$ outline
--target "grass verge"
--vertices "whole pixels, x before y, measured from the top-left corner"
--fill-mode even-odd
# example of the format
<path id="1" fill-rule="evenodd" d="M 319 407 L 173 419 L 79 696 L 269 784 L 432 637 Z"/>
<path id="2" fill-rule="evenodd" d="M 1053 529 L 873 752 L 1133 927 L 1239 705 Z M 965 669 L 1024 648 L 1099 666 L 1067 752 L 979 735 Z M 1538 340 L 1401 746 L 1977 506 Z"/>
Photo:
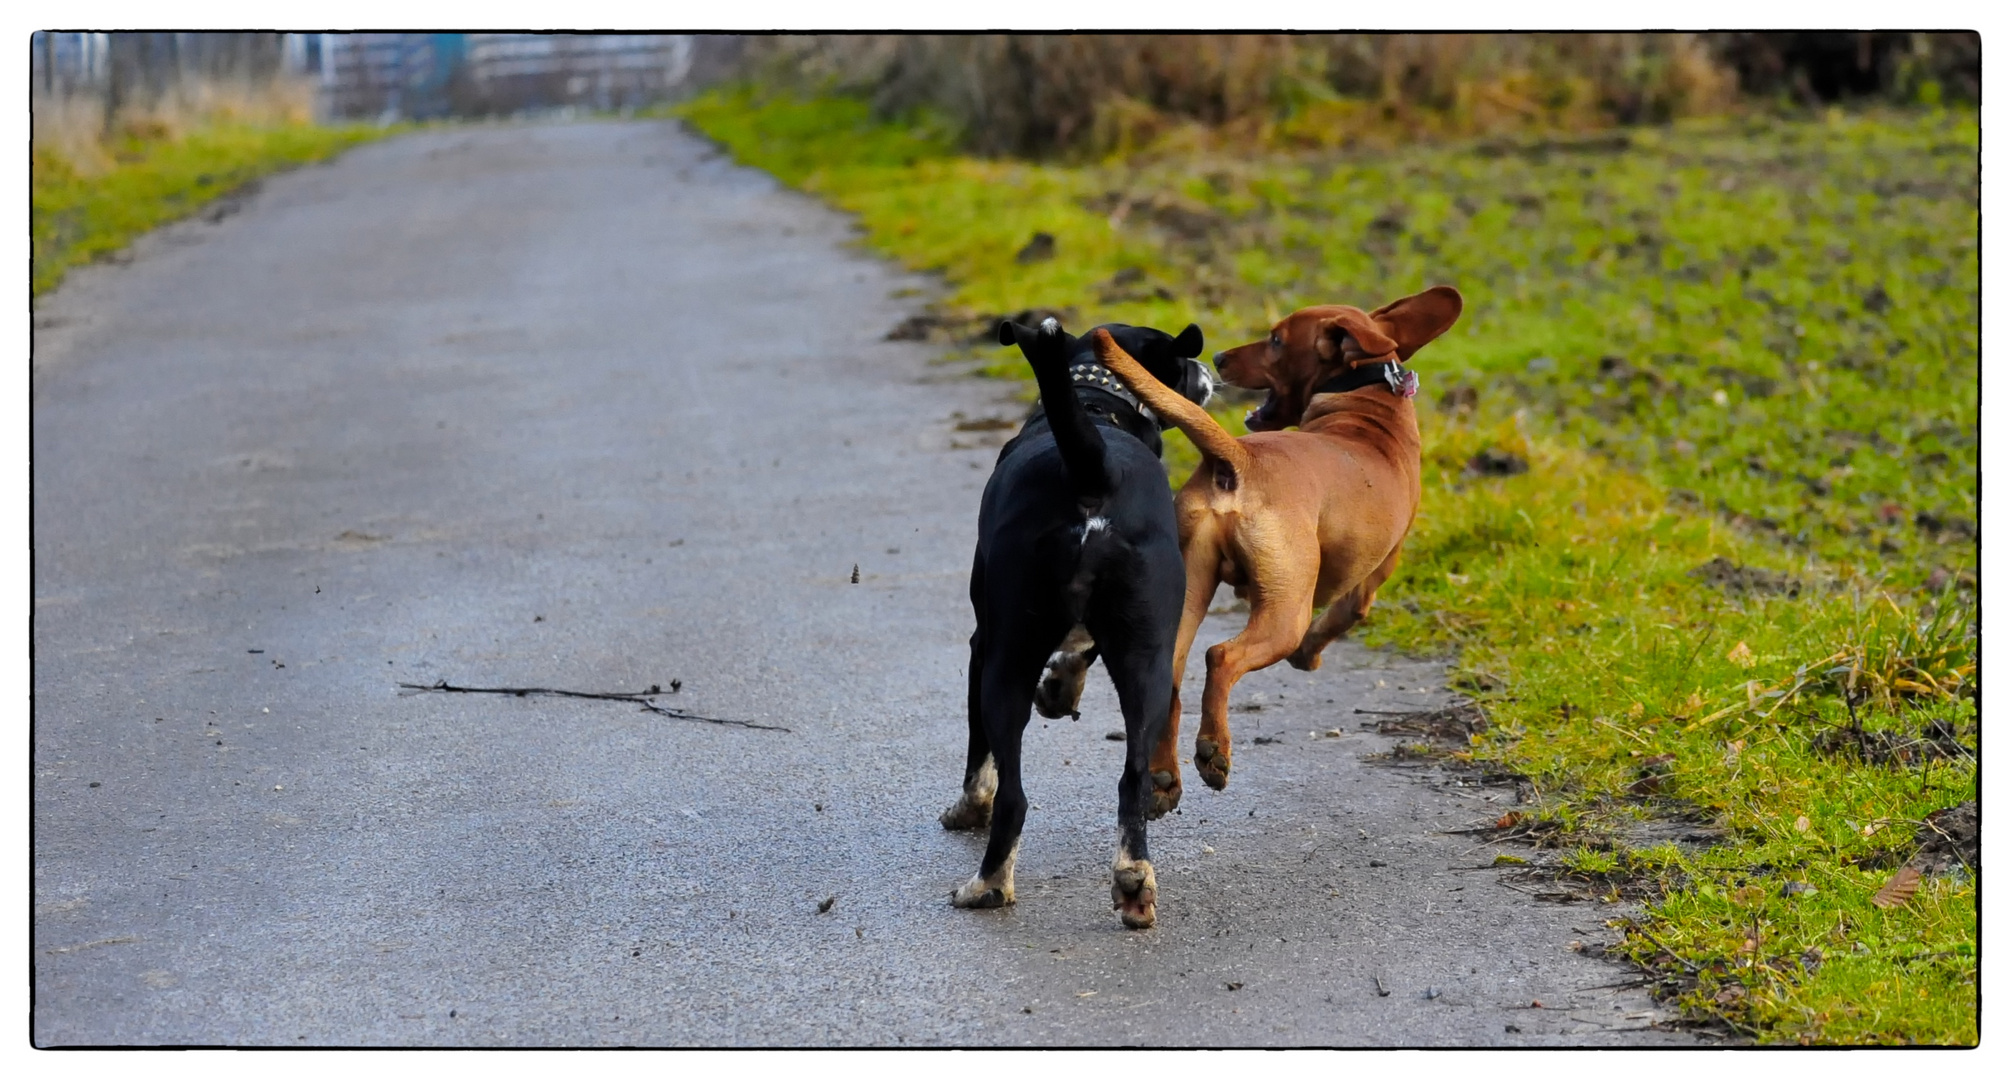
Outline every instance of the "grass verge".
<path id="1" fill-rule="evenodd" d="M 1975 1044 L 1977 1035 L 1975 840 L 1953 808 L 1976 800 L 1977 114 L 1957 111 L 1752 118 L 1578 138 L 1415 147 L 1374 153 L 1148 153 L 1085 167 L 959 157 L 951 130 L 925 116 L 885 123 L 853 100 L 765 98 L 743 90 L 714 92 L 679 112 L 741 159 L 858 215 L 868 243 L 913 268 L 941 271 L 954 291 L 947 307 L 905 331 L 966 344 L 994 313 L 1053 307 L 1079 325 L 1115 320 L 1168 327 L 1201 321 L 1216 348 L 1256 337 L 1281 313 L 1315 301 L 1373 304 L 1443 281 L 1466 293 L 1466 319 L 1424 354 L 1425 499 L 1404 562 L 1363 632 L 1371 643 L 1456 654 L 1455 683 L 1485 705 L 1492 724 L 1446 755 L 1515 775 L 1531 801 L 1478 829 L 1492 840 L 1536 846 L 1528 857 L 1593 905 L 1627 899 L 1626 881 L 1651 881 L 1644 918 L 1622 920 L 1626 952 L 1687 1008 L 1766 1041 Z M 1037 232 L 1052 237 L 1053 259 L 1016 258 Z M 1017 358 L 999 354 L 993 373 L 1019 376 Z M 1191 450 L 1173 453 L 1177 481 L 1192 464 Z"/>
<path id="2" fill-rule="evenodd" d="M 70 268 L 111 255 L 150 229 L 183 217 L 269 173 L 321 160 L 383 133 L 383 129 L 366 126 L 322 126 L 302 123 L 273 126 L 222 124 L 199 128 L 177 138 L 160 131 L 126 131 L 108 147 L 108 168 L 80 168 L 72 159 L 52 149 L 36 147 L 31 160 L 32 294 L 38 296 L 56 287 Z"/>

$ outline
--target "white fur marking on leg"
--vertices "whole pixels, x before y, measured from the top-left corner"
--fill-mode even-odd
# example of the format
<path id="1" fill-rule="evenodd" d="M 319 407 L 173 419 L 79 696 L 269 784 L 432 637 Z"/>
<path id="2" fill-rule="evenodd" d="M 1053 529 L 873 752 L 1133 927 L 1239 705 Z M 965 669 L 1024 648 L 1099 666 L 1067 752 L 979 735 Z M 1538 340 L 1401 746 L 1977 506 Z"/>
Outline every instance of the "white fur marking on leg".
<path id="1" fill-rule="evenodd" d="M 1055 655 L 1082 653 L 1094 645 L 1094 640 L 1083 624 L 1079 623 L 1072 627 L 1058 647 Z"/>
<path id="2" fill-rule="evenodd" d="M 1144 928 L 1153 925 L 1156 918 L 1156 875 L 1149 861 L 1136 859 L 1121 845 L 1113 864 L 1112 896 L 1114 909 L 1120 910 L 1123 923 L 1134 928 Z M 1127 910 L 1127 904 L 1142 903 L 1143 911 Z"/>
<path id="3" fill-rule="evenodd" d="M 1016 839 L 1012 848 L 995 873 L 989 878 L 976 874 L 952 894 L 952 905 L 960 907 L 974 907 L 990 891 L 997 890 L 1000 894 L 1002 903 L 1008 905 L 1015 903 L 1014 874 L 1019 843 Z"/>
<path id="4" fill-rule="evenodd" d="M 997 790 L 998 778 L 995 762 L 991 755 L 987 755 L 968 788 L 966 794 L 976 802 L 987 803 L 991 802 Z"/>
<path id="5" fill-rule="evenodd" d="M 988 754 L 980 767 L 969 779 L 956 802 L 939 816 L 939 821 L 947 828 L 954 830 L 966 830 L 982 826 L 988 819 L 998 783 L 996 766 L 992 757 Z"/>
<path id="6" fill-rule="evenodd" d="M 1080 662 L 1081 655 L 1094 645 L 1094 640 L 1082 624 L 1077 624 L 1072 628 L 1046 662 L 1042 676 L 1042 682 L 1059 677 L 1075 677 L 1081 673 L 1075 669 L 1083 666 Z"/>
<path id="7" fill-rule="evenodd" d="M 1074 626 L 1047 661 L 1036 690 L 1035 705 L 1040 714 L 1051 719 L 1074 715 L 1086 678 L 1087 662 L 1085 654 L 1095 643 L 1083 625 Z"/>

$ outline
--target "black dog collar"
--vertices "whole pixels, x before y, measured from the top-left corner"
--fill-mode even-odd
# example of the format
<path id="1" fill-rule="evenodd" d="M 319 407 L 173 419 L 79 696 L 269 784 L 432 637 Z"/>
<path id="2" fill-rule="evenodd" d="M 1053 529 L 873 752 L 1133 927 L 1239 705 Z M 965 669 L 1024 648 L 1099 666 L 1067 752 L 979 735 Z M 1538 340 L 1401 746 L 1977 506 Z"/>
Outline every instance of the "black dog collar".
<path id="1" fill-rule="evenodd" d="M 1347 392 L 1379 385 L 1383 386 L 1396 396 L 1413 398 L 1419 389 L 1416 373 L 1402 367 L 1399 361 L 1380 364 L 1362 364 L 1313 388 L 1314 394 Z"/>
<path id="2" fill-rule="evenodd" d="M 1131 405 L 1147 420 L 1158 426 L 1158 420 L 1155 414 L 1146 406 L 1106 367 L 1094 363 L 1072 365 L 1068 373 L 1073 384 L 1090 386 L 1111 394 Z"/>

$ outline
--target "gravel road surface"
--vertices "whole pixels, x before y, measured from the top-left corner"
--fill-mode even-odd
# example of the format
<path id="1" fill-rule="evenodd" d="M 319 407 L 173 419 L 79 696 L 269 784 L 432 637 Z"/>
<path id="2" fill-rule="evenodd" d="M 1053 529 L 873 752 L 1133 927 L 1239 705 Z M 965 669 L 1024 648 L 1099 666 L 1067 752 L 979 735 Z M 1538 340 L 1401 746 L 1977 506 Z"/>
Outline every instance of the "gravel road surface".
<path id="1" fill-rule="evenodd" d="M 1540 903 L 1507 886 L 1464 828 L 1506 811 L 1514 792 L 1362 761 L 1396 741 L 1362 732 L 1356 710 L 1443 705 L 1442 666 L 1340 644 L 1318 674 L 1274 668 L 1242 684 L 1233 782 L 1217 794 L 1190 775 L 1184 809 L 1151 828 L 1162 893 L 1157 929 L 1125 932 L 1108 905 L 1121 720 L 1099 667 L 1078 722 L 1036 722 L 1028 743 L 1030 814 L 1012 909 L 958 912 L 945 896 L 975 869 L 982 841 L 937 826 L 960 781 L 970 562 L 978 497 L 1003 433 L 957 429 L 960 420 L 1021 415 L 1015 385 L 968 378 L 930 347 L 882 340 L 932 287 L 852 248 L 848 221 L 660 121 L 458 127 L 399 137 L 270 181 L 219 221 L 191 220 L 147 237 L 123 264 L 86 268 L 36 309 L 34 376 L 33 1036 L 36 1043 L 286 1045 L 1695 1045 L 1638 991 L 1605 990 L 1628 972 L 1570 947 L 1611 941 L 1610 907 Z M 610 701 L 398 693 L 398 682 L 616 690 L 682 685 L 664 704 L 788 732 L 683 722 Z M 1203 630 L 1204 646 L 1236 629 L 1224 615 Z"/>

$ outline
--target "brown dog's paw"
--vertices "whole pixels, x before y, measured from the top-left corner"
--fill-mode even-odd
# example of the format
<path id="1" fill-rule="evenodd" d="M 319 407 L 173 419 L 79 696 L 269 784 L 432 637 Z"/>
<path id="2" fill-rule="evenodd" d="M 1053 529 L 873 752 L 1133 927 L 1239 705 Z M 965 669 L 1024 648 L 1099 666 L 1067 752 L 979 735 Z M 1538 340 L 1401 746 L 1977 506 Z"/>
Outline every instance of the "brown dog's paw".
<path id="1" fill-rule="evenodd" d="M 1293 668 L 1304 671 L 1314 671 L 1320 668 L 1322 661 L 1322 650 L 1314 650 L 1309 653 L 1303 645 L 1299 649 L 1288 656 L 1287 661 Z"/>
<path id="2" fill-rule="evenodd" d="M 1144 860 L 1133 860 L 1121 856 L 1113 869 L 1113 908 L 1118 911 L 1125 926 L 1136 930 L 1152 927 L 1156 920 L 1156 878 L 1151 864 Z"/>
<path id="3" fill-rule="evenodd" d="M 1182 784 L 1178 774 L 1165 770 L 1156 770 L 1151 774 L 1153 785 L 1146 817 L 1150 820 L 1155 820 L 1174 810 L 1180 803 L 1182 792 Z"/>
<path id="4" fill-rule="evenodd" d="M 1231 765 L 1228 748 L 1206 738 L 1197 738 L 1195 746 L 1194 765 L 1205 783 L 1213 789 L 1220 790 L 1226 787 Z"/>

